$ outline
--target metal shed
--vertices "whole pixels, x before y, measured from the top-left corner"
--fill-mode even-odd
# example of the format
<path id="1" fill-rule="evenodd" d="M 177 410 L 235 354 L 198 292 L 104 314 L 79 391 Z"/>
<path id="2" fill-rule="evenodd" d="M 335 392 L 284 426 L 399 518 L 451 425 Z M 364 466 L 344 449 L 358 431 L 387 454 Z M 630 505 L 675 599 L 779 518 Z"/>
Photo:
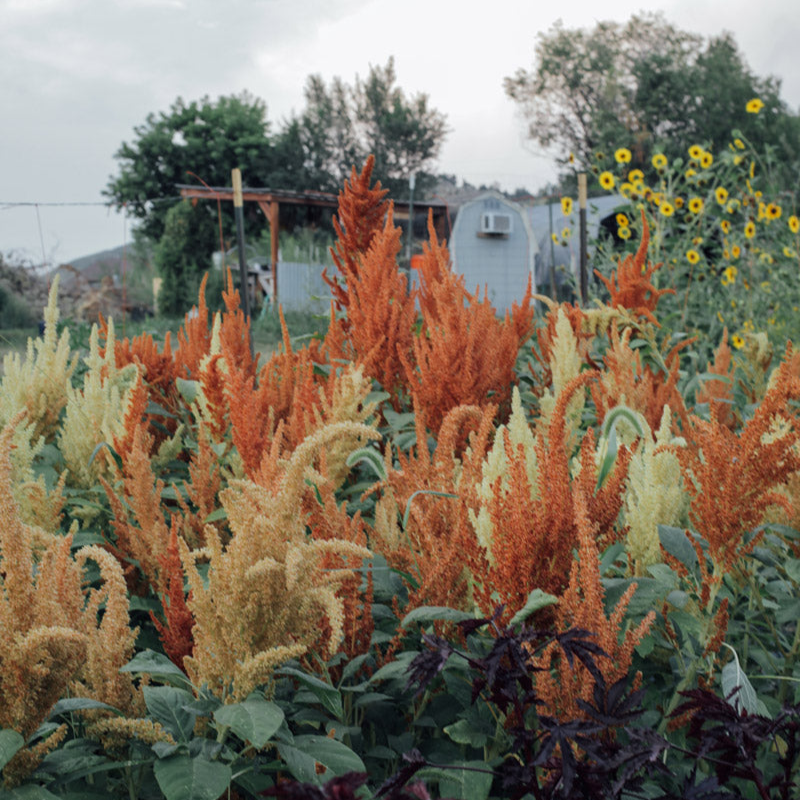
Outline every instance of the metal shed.
<path id="1" fill-rule="evenodd" d="M 579 282 L 580 235 L 579 228 L 579 211 L 576 202 L 570 215 L 564 217 L 560 202 L 526 207 L 525 211 L 537 246 L 535 265 L 536 284 L 546 293 L 551 293 L 551 264 L 554 269 L 556 285 L 560 295 L 564 291 L 563 287 L 573 280 L 576 287 Z M 618 208 L 629 203 L 622 195 L 611 195 L 587 199 L 587 232 L 589 267 L 591 276 L 591 261 L 601 224 L 610 217 L 614 216 Z M 556 233 L 559 243 L 553 242 L 551 233 Z M 565 237 L 561 235 L 566 228 L 569 234 Z"/>
<path id="2" fill-rule="evenodd" d="M 464 276 L 467 290 L 473 291 L 478 287 L 482 297 L 485 288 L 492 303 L 500 314 L 511 309 L 514 302 L 519 302 L 524 295 L 529 275 L 533 276 L 537 246 L 525 209 L 497 193 L 491 192 L 482 194 L 460 206 L 449 242 L 454 271 Z M 532 287 L 536 291 L 535 279 Z"/>

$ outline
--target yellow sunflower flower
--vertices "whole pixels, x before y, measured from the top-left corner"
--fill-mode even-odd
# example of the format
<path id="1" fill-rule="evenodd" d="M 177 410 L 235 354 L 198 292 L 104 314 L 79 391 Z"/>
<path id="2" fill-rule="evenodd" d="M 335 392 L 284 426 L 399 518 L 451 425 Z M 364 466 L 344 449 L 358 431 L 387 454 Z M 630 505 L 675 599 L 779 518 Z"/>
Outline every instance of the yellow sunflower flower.
<path id="1" fill-rule="evenodd" d="M 791 231 L 796 234 L 800 231 L 800 219 L 795 215 L 791 215 L 788 219 L 788 225 Z"/>
<path id="2" fill-rule="evenodd" d="M 744 234 L 747 239 L 752 239 L 755 235 L 756 231 L 756 227 L 754 222 L 751 221 L 746 224 L 744 231 Z"/>
<path id="3" fill-rule="evenodd" d="M 603 171 L 599 176 L 599 182 L 602 187 L 607 190 L 613 189 L 615 185 L 615 179 L 613 174 L 609 171 Z"/>
<path id="4" fill-rule="evenodd" d="M 764 106 L 764 104 L 762 100 L 758 98 L 754 98 L 747 102 L 746 109 L 747 113 L 758 114 Z"/>
<path id="5" fill-rule="evenodd" d="M 623 164 L 631 162 L 632 155 L 630 150 L 626 148 L 620 148 L 615 151 L 615 159 L 618 163 Z"/>
<path id="6" fill-rule="evenodd" d="M 628 175 L 628 181 L 635 184 L 636 183 L 643 182 L 644 178 L 643 172 L 639 169 L 633 169 Z"/>
<path id="7" fill-rule="evenodd" d="M 710 168 L 713 162 L 713 156 L 711 152 L 704 151 L 701 155 L 700 160 L 700 164 L 703 169 L 707 169 Z"/>
<path id="8" fill-rule="evenodd" d="M 686 252 L 686 258 L 690 264 L 696 264 L 700 259 L 700 255 L 695 249 L 691 249 Z"/>
<path id="9" fill-rule="evenodd" d="M 619 227 L 626 227 L 630 225 L 630 221 L 626 214 L 622 213 L 616 213 L 616 221 Z"/>
<path id="10" fill-rule="evenodd" d="M 689 168 L 685 173 L 685 177 L 687 180 L 691 180 L 693 178 L 697 175 L 697 172 L 693 169 Z"/>
<path id="11" fill-rule="evenodd" d="M 743 150 L 745 149 L 745 145 L 741 139 L 739 138 L 735 138 L 734 140 L 734 144 L 737 149 Z"/>
<path id="12" fill-rule="evenodd" d="M 659 211 L 663 216 L 668 217 L 673 216 L 675 210 L 672 204 L 665 200 L 659 204 Z"/>
<path id="13" fill-rule="evenodd" d="M 737 350 L 742 348 L 745 342 L 743 338 L 737 334 L 734 334 L 731 339 L 731 343 Z"/>
<path id="14" fill-rule="evenodd" d="M 572 213 L 573 207 L 573 201 L 571 197 L 561 197 L 561 204 L 562 212 L 564 216 L 568 216 Z"/>
<path id="15" fill-rule="evenodd" d="M 719 223 L 722 230 L 726 235 L 730 233 L 731 229 L 731 224 L 729 220 L 723 220 Z"/>
<path id="16" fill-rule="evenodd" d="M 666 167 L 668 163 L 667 157 L 662 153 L 657 153 L 652 157 L 651 162 L 653 166 L 657 169 L 662 169 Z"/>
<path id="17" fill-rule="evenodd" d="M 629 239 L 631 236 L 631 231 L 630 227 L 626 226 L 622 226 L 617 229 L 617 234 L 620 239 L 625 240 Z"/>
<path id="18" fill-rule="evenodd" d="M 619 190 L 622 195 L 628 199 L 633 199 L 635 192 L 635 187 L 632 183 L 628 182 L 622 182 L 620 186 Z"/>
<path id="19" fill-rule="evenodd" d="M 680 197 L 676 197 L 674 202 L 676 209 L 680 209 L 683 208 L 684 204 L 684 200 L 683 198 L 679 196 Z"/>
<path id="20" fill-rule="evenodd" d="M 704 205 L 704 201 L 699 197 L 691 197 L 688 203 L 688 207 L 691 212 L 695 214 L 698 214 L 702 212 Z"/>
<path id="21" fill-rule="evenodd" d="M 791 248 L 787 246 L 783 246 L 783 253 L 785 257 L 793 259 L 797 257 L 797 253 Z"/>
<path id="22" fill-rule="evenodd" d="M 775 203 L 770 203 L 766 209 L 766 215 L 767 219 L 771 220 L 775 220 L 780 218 L 782 214 L 782 210 L 781 206 Z"/>
<path id="23" fill-rule="evenodd" d="M 715 191 L 715 196 L 716 200 L 719 205 L 723 205 L 726 203 L 728 196 L 728 192 L 726 188 L 722 186 L 718 186 Z"/>
<path id="24" fill-rule="evenodd" d="M 731 257 L 734 259 L 740 258 L 739 257 L 741 253 L 741 249 L 739 245 L 734 245 L 731 249 Z"/>
<path id="25" fill-rule="evenodd" d="M 570 238 L 572 233 L 570 228 L 565 226 L 562 230 L 561 235 L 562 239 L 566 240 Z"/>
<path id="26" fill-rule="evenodd" d="M 688 152 L 691 159 L 698 161 L 701 159 L 704 152 L 703 148 L 696 144 L 689 147 Z"/>
<path id="27" fill-rule="evenodd" d="M 738 269 L 734 266 L 730 265 L 723 272 L 723 274 L 727 279 L 729 283 L 734 283 L 738 274 Z"/>

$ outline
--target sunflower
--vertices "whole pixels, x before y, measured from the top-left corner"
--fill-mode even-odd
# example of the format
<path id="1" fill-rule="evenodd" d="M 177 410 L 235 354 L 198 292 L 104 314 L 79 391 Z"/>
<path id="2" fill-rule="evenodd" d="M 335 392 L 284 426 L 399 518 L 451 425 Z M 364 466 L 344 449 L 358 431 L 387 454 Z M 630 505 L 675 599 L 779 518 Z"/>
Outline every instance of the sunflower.
<path id="1" fill-rule="evenodd" d="M 628 175 L 628 181 L 635 184 L 644 181 L 644 173 L 639 169 L 633 169 Z"/>
<path id="2" fill-rule="evenodd" d="M 739 138 L 735 138 L 733 143 L 737 149 L 741 150 L 745 150 L 745 145 L 741 139 Z"/>
<path id="3" fill-rule="evenodd" d="M 728 196 L 728 192 L 726 188 L 722 186 L 718 186 L 715 191 L 715 196 L 716 200 L 719 205 L 723 205 L 726 203 Z"/>
<path id="4" fill-rule="evenodd" d="M 572 232 L 570 228 L 565 226 L 562 230 L 561 235 L 562 239 L 566 240 L 570 238 Z"/>
<path id="5" fill-rule="evenodd" d="M 741 349 L 744 345 L 744 339 L 740 336 L 738 334 L 734 334 L 731 339 L 732 345 L 737 349 Z"/>
<path id="6" fill-rule="evenodd" d="M 719 223 L 722 230 L 726 235 L 730 233 L 731 227 L 730 221 L 726 220 L 723 220 Z"/>
<path id="7" fill-rule="evenodd" d="M 620 148 L 615 151 L 614 157 L 617 163 L 624 164 L 631 162 L 632 155 L 630 150 L 626 148 Z"/>
<path id="8" fill-rule="evenodd" d="M 690 180 L 696 176 L 697 174 L 695 170 L 690 168 L 685 173 L 685 179 Z"/>
<path id="9" fill-rule="evenodd" d="M 693 265 L 699 262 L 700 258 L 699 254 L 695 249 L 691 249 L 686 252 L 686 258 L 689 262 L 689 263 Z"/>
<path id="10" fill-rule="evenodd" d="M 744 231 L 744 234 L 747 239 L 752 239 L 755 235 L 756 227 L 754 222 L 751 221 L 746 224 Z"/>
<path id="11" fill-rule="evenodd" d="M 740 258 L 739 257 L 741 253 L 741 249 L 739 245 L 734 245 L 731 249 L 731 257 L 734 259 Z"/>
<path id="12" fill-rule="evenodd" d="M 636 187 L 630 182 L 623 182 L 620 186 L 620 193 L 625 197 L 629 199 L 633 199 L 635 194 Z"/>
<path id="13" fill-rule="evenodd" d="M 691 212 L 695 214 L 698 214 L 702 212 L 704 205 L 704 201 L 699 197 L 691 197 L 688 203 L 688 207 Z"/>
<path id="14" fill-rule="evenodd" d="M 800 231 L 800 219 L 795 215 L 791 215 L 788 219 L 788 225 L 791 231 L 796 234 Z"/>
<path id="15" fill-rule="evenodd" d="M 557 234 L 556 233 L 552 233 L 551 236 L 552 241 L 556 244 L 560 243 L 559 242 L 559 239 Z"/>
<path id="16" fill-rule="evenodd" d="M 666 167 L 668 162 L 667 157 L 662 153 L 657 153 L 652 157 L 651 162 L 653 166 L 657 169 L 662 169 Z"/>
<path id="17" fill-rule="evenodd" d="M 680 209 L 683 208 L 685 202 L 683 198 L 679 196 L 680 197 L 676 197 L 674 202 L 676 209 Z"/>
<path id="18" fill-rule="evenodd" d="M 668 217 L 673 216 L 675 210 L 673 205 L 665 200 L 659 204 L 659 211 L 663 216 Z"/>
<path id="19" fill-rule="evenodd" d="M 797 257 L 797 253 L 791 248 L 787 246 L 783 246 L 783 253 L 785 257 L 793 259 Z"/>
<path id="20" fill-rule="evenodd" d="M 599 176 L 599 182 L 602 187 L 607 190 L 613 189 L 615 185 L 615 179 L 613 175 L 610 171 L 603 171 Z"/>
<path id="21" fill-rule="evenodd" d="M 622 226 L 617 229 L 617 234 L 620 239 L 625 240 L 629 239 L 631 236 L 631 231 L 630 227 L 626 226 Z"/>
<path id="22" fill-rule="evenodd" d="M 774 203 L 770 203 L 766 209 L 766 215 L 767 219 L 772 220 L 779 219 L 782 214 L 782 209 L 780 205 Z"/>
<path id="23" fill-rule="evenodd" d="M 738 274 L 738 270 L 737 267 L 731 265 L 726 268 L 723 273 L 726 277 L 729 283 L 734 283 Z"/>
<path id="24" fill-rule="evenodd" d="M 704 152 L 704 151 L 700 146 L 695 144 L 689 147 L 688 152 L 691 159 L 698 161 L 700 161 Z"/>
<path id="25" fill-rule="evenodd" d="M 573 201 L 571 197 L 561 197 L 561 204 L 562 212 L 564 216 L 568 216 L 572 213 L 573 207 Z"/>
<path id="26" fill-rule="evenodd" d="M 758 98 L 754 98 L 747 102 L 746 109 L 747 113 L 758 114 L 764 106 L 764 104 L 762 100 Z"/>
<path id="27" fill-rule="evenodd" d="M 703 169 L 706 169 L 710 168 L 713 162 L 713 156 L 710 152 L 704 151 L 700 158 L 700 164 Z"/>
<path id="28" fill-rule="evenodd" d="M 630 221 L 626 214 L 622 213 L 616 213 L 616 221 L 619 227 L 626 227 L 630 225 Z"/>

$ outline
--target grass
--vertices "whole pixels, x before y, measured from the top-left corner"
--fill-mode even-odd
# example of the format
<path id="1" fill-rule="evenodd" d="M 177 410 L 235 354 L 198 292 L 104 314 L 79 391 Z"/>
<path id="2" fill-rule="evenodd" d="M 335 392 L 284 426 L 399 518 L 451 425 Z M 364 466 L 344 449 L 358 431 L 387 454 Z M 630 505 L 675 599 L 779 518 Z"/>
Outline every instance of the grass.
<path id="1" fill-rule="evenodd" d="M 184 320 L 156 317 L 136 322 L 115 320 L 117 337 L 132 337 L 148 332 L 158 343 L 162 343 L 169 330 L 173 344 L 177 343 L 177 333 Z M 282 331 L 277 313 L 269 311 L 263 315 L 254 318 L 251 327 L 255 351 L 261 354 L 260 363 L 264 363 L 279 347 L 282 341 Z M 284 314 L 291 338 L 296 341 L 317 334 L 322 335 L 327 330 L 328 320 L 326 316 L 318 316 L 308 312 L 290 311 Z M 22 328 L 0 329 L 0 375 L 2 375 L 2 362 L 6 353 L 25 353 L 28 339 L 39 336 L 38 324 Z M 64 324 L 70 330 L 70 343 L 73 350 L 88 350 L 91 327 L 88 323 L 67 320 Z"/>

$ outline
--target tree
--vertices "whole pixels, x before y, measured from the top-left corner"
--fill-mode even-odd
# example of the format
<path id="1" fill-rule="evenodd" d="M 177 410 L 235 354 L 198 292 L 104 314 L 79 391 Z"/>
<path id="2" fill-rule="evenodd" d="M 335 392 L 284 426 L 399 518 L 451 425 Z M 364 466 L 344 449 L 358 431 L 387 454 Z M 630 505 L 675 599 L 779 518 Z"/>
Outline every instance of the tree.
<path id="1" fill-rule="evenodd" d="M 231 169 L 239 167 L 251 183 L 269 176 L 276 163 L 276 154 L 269 131 L 264 102 L 246 93 L 211 100 L 207 97 L 187 103 L 179 97 L 166 113 L 150 114 L 143 125 L 136 127 L 134 142 L 123 144 L 114 156 L 120 163 L 120 174 L 110 178 L 104 193 L 119 210 L 123 207 L 140 219 L 143 232 L 156 242 L 163 236 L 168 211 L 178 200 L 176 184 L 196 182 L 187 172 L 191 171 L 211 186 L 229 186 Z M 216 223 L 216 209 L 209 206 L 203 209 L 210 221 Z"/>
<path id="2" fill-rule="evenodd" d="M 408 97 L 396 84 L 394 61 L 391 57 L 385 67 L 371 67 L 364 81 L 357 77 L 354 87 L 349 87 L 338 76 L 327 86 L 321 76 L 313 75 L 308 78 L 305 89 L 306 106 L 299 119 L 295 120 L 307 170 L 319 184 L 319 188 L 338 191 L 354 164 L 362 164 L 370 153 L 376 157 L 373 175 L 395 197 L 407 197 L 409 176 L 413 173 L 417 175 L 417 187 L 422 191 L 436 181 L 428 172 L 438 154 L 447 131 L 445 116 L 429 106 L 429 97 L 423 93 Z"/>
<path id="3" fill-rule="evenodd" d="M 780 83 L 776 78 L 760 78 L 752 74 L 730 33 L 707 40 L 669 24 L 661 14 L 641 14 L 624 25 L 612 22 L 599 22 L 594 29 L 565 29 L 560 22 L 538 37 L 533 71 L 519 70 L 504 82 L 506 93 L 520 105 L 528 124 L 528 136 L 542 146 L 558 148 L 562 165 L 568 162 L 570 152 L 579 166 L 589 168 L 597 151 L 612 152 L 623 145 L 634 151 L 634 166 L 646 166 L 656 146 L 670 155 L 685 154 L 689 145 L 699 143 L 718 148 L 726 145 L 734 128 L 740 129 L 754 144 L 775 146 L 783 163 L 794 164 L 800 155 L 798 119 L 779 97 Z M 759 116 L 746 113 L 746 103 L 757 96 L 766 104 Z"/>

